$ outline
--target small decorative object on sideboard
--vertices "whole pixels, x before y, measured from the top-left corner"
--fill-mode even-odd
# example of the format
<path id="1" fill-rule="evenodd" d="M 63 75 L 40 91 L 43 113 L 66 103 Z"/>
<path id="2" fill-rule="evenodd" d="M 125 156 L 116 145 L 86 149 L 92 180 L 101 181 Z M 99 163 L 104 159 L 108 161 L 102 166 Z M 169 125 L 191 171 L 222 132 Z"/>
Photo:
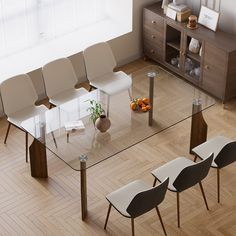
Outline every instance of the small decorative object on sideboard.
<path id="1" fill-rule="evenodd" d="M 110 128 L 111 124 L 110 120 L 105 116 L 107 115 L 99 115 L 101 116 L 97 119 L 96 119 L 95 123 L 95 127 L 101 132 L 103 132 L 101 133 L 105 132 Z"/>
<path id="2" fill-rule="evenodd" d="M 189 19 L 189 21 L 187 25 L 188 28 L 193 29 L 194 29 L 198 28 L 197 23 L 197 17 L 194 15 L 190 15 L 188 19 Z"/>
<path id="3" fill-rule="evenodd" d="M 189 51 L 193 53 L 197 53 L 195 54 L 199 53 L 200 48 L 201 46 L 199 40 L 195 39 L 196 38 L 191 38 L 191 40 L 189 44 Z"/>
<path id="4" fill-rule="evenodd" d="M 216 31 L 218 23 L 219 17 L 219 12 L 217 12 L 204 6 L 201 6 L 201 8 L 199 16 L 199 20 L 198 22 L 204 26 L 214 31 Z"/>

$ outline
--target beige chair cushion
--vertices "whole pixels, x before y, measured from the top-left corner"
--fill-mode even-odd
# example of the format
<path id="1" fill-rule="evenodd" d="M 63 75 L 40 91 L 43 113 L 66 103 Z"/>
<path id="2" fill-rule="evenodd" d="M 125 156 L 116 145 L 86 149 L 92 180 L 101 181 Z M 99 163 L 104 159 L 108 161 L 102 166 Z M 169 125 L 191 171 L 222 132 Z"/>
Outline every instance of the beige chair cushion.
<path id="1" fill-rule="evenodd" d="M 105 75 L 100 78 L 95 79 L 90 82 L 91 85 L 95 87 L 109 95 L 114 95 L 119 93 L 130 88 L 132 84 L 132 80 L 131 79 L 128 75 L 121 71 L 118 72 L 110 73 L 109 73 Z"/>
<path id="2" fill-rule="evenodd" d="M 152 171 L 151 174 L 161 182 L 163 182 L 168 176 L 169 178 L 169 182 L 168 189 L 172 191 L 176 191 L 175 186 L 174 188 L 173 184 L 177 177 L 184 168 L 191 165 L 195 164 L 194 162 L 184 157 L 179 157 L 175 159 Z"/>
<path id="3" fill-rule="evenodd" d="M 89 92 L 86 89 L 82 88 L 76 89 L 72 88 L 64 91 L 51 97 L 49 100 L 50 103 L 56 105 L 54 106 L 58 106 L 71 100 L 79 97 Z"/>
<path id="4" fill-rule="evenodd" d="M 147 184 L 140 180 L 137 180 L 130 183 L 111 193 L 106 196 L 107 200 L 124 216 L 126 217 L 130 217 L 129 213 L 127 212 L 127 208 L 135 196 L 140 192 L 150 189 L 150 185 L 149 187 Z"/>
<path id="5" fill-rule="evenodd" d="M 223 136 L 217 136 L 207 141 L 192 149 L 193 152 L 202 159 L 206 159 L 212 152 L 214 154 L 214 158 L 211 166 L 213 167 L 217 167 L 217 165 L 214 161 L 214 160 L 225 145 L 231 142 L 232 142 L 232 140 Z"/>
<path id="6" fill-rule="evenodd" d="M 31 106 L 24 109 L 20 111 L 14 113 L 9 116 L 8 117 L 8 121 L 13 124 L 19 127 L 21 127 L 21 123 L 25 120 L 29 118 L 40 114 L 45 112 L 48 108 L 46 106 L 42 105 L 38 106 Z"/>

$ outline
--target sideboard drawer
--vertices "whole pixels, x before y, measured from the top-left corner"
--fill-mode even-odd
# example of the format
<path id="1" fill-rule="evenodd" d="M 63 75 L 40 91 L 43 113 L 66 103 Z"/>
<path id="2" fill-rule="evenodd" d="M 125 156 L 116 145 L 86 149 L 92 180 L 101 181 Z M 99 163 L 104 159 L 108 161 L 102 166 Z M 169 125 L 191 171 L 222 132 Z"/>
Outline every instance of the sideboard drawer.
<path id="1" fill-rule="evenodd" d="M 149 9 L 144 9 L 143 16 L 143 25 L 149 27 L 158 31 L 162 33 L 164 33 L 164 19 L 151 11 L 147 10 Z"/>
<path id="2" fill-rule="evenodd" d="M 146 55 L 151 58 L 158 61 L 162 61 L 163 59 L 163 55 L 164 55 L 163 51 L 163 47 L 161 47 L 157 44 L 154 44 L 148 40 L 147 41 L 144 37 L 143 43 L 144 47 L 144 51 L 145 55 Z"/>

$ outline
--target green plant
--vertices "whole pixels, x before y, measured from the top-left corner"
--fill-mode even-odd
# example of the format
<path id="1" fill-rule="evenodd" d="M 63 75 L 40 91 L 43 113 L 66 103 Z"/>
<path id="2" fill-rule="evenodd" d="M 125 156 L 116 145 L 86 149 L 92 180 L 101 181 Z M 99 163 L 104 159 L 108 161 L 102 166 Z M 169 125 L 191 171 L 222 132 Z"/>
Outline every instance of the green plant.
<path id="1" fill-rule="evenodd" d="M 101 104 L 95 100 L 88 100 L 91 106 L 88 109 L 87 107 L 87 111 L 91 112 L 90 113 L 90 119 L 93 123 L 94 125 L 95 123 L 95 121 L 104 113 L 104 109 L 103 109 Z"/>

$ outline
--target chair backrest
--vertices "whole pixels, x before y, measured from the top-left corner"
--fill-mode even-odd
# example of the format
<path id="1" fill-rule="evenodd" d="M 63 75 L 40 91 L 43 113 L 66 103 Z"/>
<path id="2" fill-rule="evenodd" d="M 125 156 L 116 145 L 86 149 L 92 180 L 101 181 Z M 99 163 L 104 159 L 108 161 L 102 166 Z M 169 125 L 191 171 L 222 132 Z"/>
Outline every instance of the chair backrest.
<path id="1" fill-rule="evenodd" d="M 101 77 L 101 76 L 112 72 L 116 65 L 116 61 L 114 57 L 113 53 L 108 43 L 104 42 L 103 42 L 96 44 L 89 47 L 85 49 L 83 53 L 87 76 L 88 80 L 91 81 L 96 78 Z"/>
<path id="2" fill-rule="evenodd" d="M 164 199 L 167 189 L 169 181 L 169 177 L 162 182 L 162 183 L 155 187 L 149 189 L 145 191 L 139 193 L 133 198 L 131 202 L 127 208 L 127 211 L 130 215 L 133 218 L 137 217 L 151 210 L 155 207 L 159 205 Z"/>
<path id="3" fill-rule="evenodd" d="M 46 92 L 48 97 L 50 98 L 57 94 L 62 92 L 68 89 L 74 88 L 77 82 L 78 82 L 73 66 L 71 62 L 68 58 L 62 58 L 58 59 L 48 63 L 42 67 L 42 71 L 45 85 Z"/>
<path id="4" fill-rule="evenodd" d="M 34 87 L 30 77 L 26 74 L 21 74 L 8 79 L 2 82 L 0 86 L 1 93 L 4 110 L 5 114 L 9 116 L 14 113 L 23 109 L 31 106 L 34 105 L 38 98 L 37 94 Z"/>
<path id="5" fill-rule="evenodd" d="M 214 154 L 212 152 L 209 157 L 204 160 L 200 162 L 187 167 L 182 170 L 175 180 L 173 184 L 173 185 L 179 193 L 180 192 L 193 186 L 198 183 L 206 177 L 209 171 L 211 164 L 212 163 Z"/>
<path id="6" fill-rule="evenodd" d="M 225 145 L 219 153 L 215 159 L 215 162 L 219 168 L 222 168 L 236 161 L 236 140 Z"/>

